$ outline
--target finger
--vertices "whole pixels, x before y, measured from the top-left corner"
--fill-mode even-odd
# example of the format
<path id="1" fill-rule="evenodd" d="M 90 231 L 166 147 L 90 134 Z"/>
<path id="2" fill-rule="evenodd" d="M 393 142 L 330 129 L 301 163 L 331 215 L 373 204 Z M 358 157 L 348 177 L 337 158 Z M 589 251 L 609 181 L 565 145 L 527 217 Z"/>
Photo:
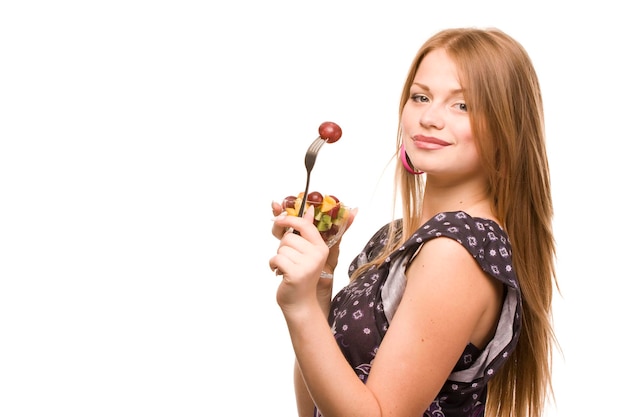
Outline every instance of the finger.
<path id="1" fill-rule="evenodd" d="M 291 228 L 295 231 L 295 235 L 301 235 L 309 242 L 317 244 L 324 243 L 319 232 L 313 223 L 314 217 L 314 207 L 308 208 L 303 217 L 292 216 L 288 215 L 280 215 L 275 218 L 275 224 L 279 227 Z"/>
<path id="2" fill-rule="evenodd" d="M 308 269 L 307 265 L 311 260 L 311 256 L 301 251 L 301 248 L 295 248 L 288 244 L 283 244 L 281 243 L 275 255 L 270 259 L 270 268 L 278 275 L 288 275 L 294 271 L 294 269 L 301 272 L 304 270 Z M 308 244 L 305 240 L 298 236 L 299 245 Z"/>
<path id="3" fill-rule="evenodd" d="M 278 239 L 281 239 L 286 232 L 288 231 L 288 227 L 280 224 L 280 220 L 286 216 L 286 213 L 282 212 L 281 212 L 273 219 L 272 231 L 272 235 Z"/>
<path id="4" fill-rule="evenodd" d="M 311 206 L 306 207 L 306 209 L 302 216 L 302 218 L 313 223 L 313 219 L 314 215 L 314 206 L 310 205 Z M 295 234 L 300 235 L 300 229 L 296 229 L 294 232 Z M 310 210 L 311 212 L 312 210 L 313 214 L 309 214 Z M 308 214 L 308 218 L 307 216 Z"/>
<path id="5" fill-rule="evenodd" d="M 279 267 L 278 266 L 276 260 L 276 255 L 269 260 L 269 266 L 272 271 L 277 275 L 281 275 L 283 274 Z"/>
<path id="6" fill-rule="evenodd" d="M 283 208 L 281 204 L 275 201 L 272 201 L 271 206 L 274 217 L 275 216 L 279 215 L 283 210 Z"/>
<path id="7" fill-rule="evenodd" d="M 269 265 L 270 269 L 274 272 L 276 276 L 280 276 L 284 275 L 284 274 L 281 269 L 278 265 L 279 261 L 278 263 L 275 259 L 277 257 L 273 257 L 275 258 L 270 259 Z"/>
<path id="8" fill-rule="evenodd" d="M 310 205 L 306 210 L 304 215 L 303 217 L 311 223 L 313 223 L 315 213 L 315 209 L 313 205 Z"/>

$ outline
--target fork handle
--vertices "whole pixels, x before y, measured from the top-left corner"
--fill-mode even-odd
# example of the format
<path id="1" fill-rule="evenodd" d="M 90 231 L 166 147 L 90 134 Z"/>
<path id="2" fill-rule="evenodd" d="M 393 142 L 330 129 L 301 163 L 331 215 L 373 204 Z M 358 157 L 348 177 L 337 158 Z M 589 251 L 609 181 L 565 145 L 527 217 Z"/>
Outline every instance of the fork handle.
<path id="1" fill-rule="evenodd" d="M 302 199 L 302 203 L 299 210 L 298 214 L 298 218 L 303 216 L 308 196 L 308 192 L 310 179 L 310 173 L 307 174 L 307 179 Z"/>
<path id="2" fill-rule="evenodd" d="M 305 188 L 302 199 L 302 203 L 299 210 L 298 215 L 298 217 L 302 217 L 304 213 L 305 208 L 308 195 L 309 184 L 310 180 L 310 172 L 311 171 L 307 172 L 307 178 Z M 300 235 L 299 231 L 295 230 L 292 232 L 297 235 Z"/>

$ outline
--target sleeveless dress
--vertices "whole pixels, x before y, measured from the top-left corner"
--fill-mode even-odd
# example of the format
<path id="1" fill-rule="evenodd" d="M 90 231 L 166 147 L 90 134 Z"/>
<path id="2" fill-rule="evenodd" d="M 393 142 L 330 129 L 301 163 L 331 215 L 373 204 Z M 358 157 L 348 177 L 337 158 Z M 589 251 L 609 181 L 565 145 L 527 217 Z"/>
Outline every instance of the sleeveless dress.
<path id="1" fill-rule="evenodd" d="M 406 282 L 405 269 L 423 243 L 435 238 L 444 237 L 456 240 L 472 255 L 483 271 L 504 284 L 505 290 L 504 301 L 496 333 L 485 349 L 481 350 L 469 343 L 438 395 L 423 415 L 430 417 L 483 417 L 487 390 L 487 383 L 505 362 L 516 345 L 521 327 L 521 295 L 512 263 L 512 249 L 506 233 L 493 221 L 481 218 L 473 218 L 463 211 L 439 213 L 421 227 L 399 248 L 389 256 L 381 266 L 371 268 L 338 292 L 332 300 L 329 321 L 338 345 L 360 379 L 365 383 L 369 374 L 370 367 L 402 296 Z M 389 223 L 377 231 L 362 251 L 350 264 L 349 271 L 350 276 L 357 267 L 374 258 L 382 250 L 388 238 Z M 319 411 L 315 409 L 314 416 L 321 417 Z"/>

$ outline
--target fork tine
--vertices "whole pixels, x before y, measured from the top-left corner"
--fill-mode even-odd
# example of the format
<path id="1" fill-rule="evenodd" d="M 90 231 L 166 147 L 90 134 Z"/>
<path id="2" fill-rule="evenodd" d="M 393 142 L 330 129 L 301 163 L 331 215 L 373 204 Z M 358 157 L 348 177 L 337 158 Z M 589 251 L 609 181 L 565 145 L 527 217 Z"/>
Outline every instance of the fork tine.
<path id="1" fill-rule="evenodd" d="M 315 152 L 319 151 L 323 144 L 327 142 L 324 139 L 320 138 L 319 138 L 317 142 L 317 146 L 315 148 Z"/>
<path id="2" fill-rule="evenodd" d="M 319 143 L 325 141 L 319 137 L 317 139 L 312 142 L 307 151 L 307 153 L 316 151 L 316 149 L 318 150 L 321 145 Z"/>
<path id="3" fill-rule="evenodd" d="M 311 170 L 315 162 L 318 152 L 322 146 L 326 141 L 319 136 L 311 145 L 307 151 L 305 157 L 305 166 L 307 170 Z"/>
<path id="4" fill-rule="evenodd" d="M 317 154 L 320 149 L 325 142 L 326 141 L 320 138 L 319 138 L 311 148 L 310 147 L 309 153 L 316 154 Z"/>

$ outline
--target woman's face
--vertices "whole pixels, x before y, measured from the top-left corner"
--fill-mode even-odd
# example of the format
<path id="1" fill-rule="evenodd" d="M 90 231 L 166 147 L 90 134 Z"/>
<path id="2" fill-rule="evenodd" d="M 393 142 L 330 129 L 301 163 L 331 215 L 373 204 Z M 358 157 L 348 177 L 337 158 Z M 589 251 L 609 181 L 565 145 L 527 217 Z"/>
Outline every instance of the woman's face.
<path id="1" fill-rule="evenodd" d="M 424 57 L 418 69 L 410 89 L 409 99 L 405 104 L 401 117 L 402 139 L 407 153 L 413 165 L 417 168 L 428 173 L 429 177 L 454 179 L 463 178 L 480 173 L 479 157 L 470 126 L 470 121 L 462 88 L 460 84 L 456 66 L 444 50 L 438 49 L 430 52 Z"/>

